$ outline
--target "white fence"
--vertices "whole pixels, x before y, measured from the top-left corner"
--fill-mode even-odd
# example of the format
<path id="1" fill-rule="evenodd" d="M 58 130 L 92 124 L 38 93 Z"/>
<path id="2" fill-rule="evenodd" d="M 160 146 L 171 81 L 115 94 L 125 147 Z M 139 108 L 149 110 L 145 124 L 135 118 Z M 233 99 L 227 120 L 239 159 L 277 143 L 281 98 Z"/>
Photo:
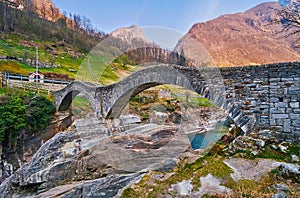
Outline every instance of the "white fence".
<path id="1" fill-rule="evenodd" d="M 63 88 L 72 82 L 73 81 L 67 81 L 52 79 L 46 79 L 48 78 L 43 79 L 43 82 L 30 82 L 29 79 L 30 79 L 29 76 L 24 76 L 19 74 L 5 73 L 0 74 L 1 74 L 0 77 L 2 87 L 14 87 L 28 89 L 41 89 L 51 91 L 55 91 L 59 90 Z"/>

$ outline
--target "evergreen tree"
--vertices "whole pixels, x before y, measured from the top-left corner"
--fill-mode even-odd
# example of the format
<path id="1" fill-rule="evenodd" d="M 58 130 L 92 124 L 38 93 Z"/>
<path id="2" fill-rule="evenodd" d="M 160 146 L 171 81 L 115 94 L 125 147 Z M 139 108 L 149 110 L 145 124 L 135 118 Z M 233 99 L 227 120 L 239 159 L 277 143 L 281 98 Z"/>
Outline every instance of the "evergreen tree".
<path id="1" fill-rule="evenodd" d="M 10 98 L 9 102 L 4 105 L 0 105 L 0 118 L 1 116 L 0 123 L 0 139 L 1 143 L 7 136 L 9 144 L 10 148 L 16 140 L 18 136 L 20 131 L 25 128 L 26 124 L 26 122 L 24 116 L 26 108 L 24 102 L 21 98 L 17 96 L 14 96 Z"/>
<path id="2" fill-rule="evenodd" d="M 39 96 L 34 96 L 36 97 L 32 98 L 30 104 L 27 106 L 26 111 L 26 119 L 28 127 L 31 131 L 36 132 L 43 130 L 49 125 L 52 119 L 52 116 L 55 111 L 55 109 L 51 101 L 47 100 L 45 97 Z"/>

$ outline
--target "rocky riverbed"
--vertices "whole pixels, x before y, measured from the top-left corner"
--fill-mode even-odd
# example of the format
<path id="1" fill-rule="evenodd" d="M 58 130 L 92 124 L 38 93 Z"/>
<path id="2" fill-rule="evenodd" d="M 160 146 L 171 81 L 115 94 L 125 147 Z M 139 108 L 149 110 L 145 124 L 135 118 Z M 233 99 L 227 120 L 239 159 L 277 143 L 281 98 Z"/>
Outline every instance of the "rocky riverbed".
<path id="1" fill-rule="evenodd" d="M 115 122 L 106 122 L 93 116 L 85 119 L 78 119 L 71 125 L 67 131 L 58 133 L 52 138 L 45 142 L 33 156 L 31 160 L 20 168 L 0 185 L 0 197 L 100 197 L 142 197 L 149 196 L 153 193 L 161 197 L 179 197 L 183 196 L 200 197 L 207 194 L 211 195 L 226 194 L 234 196 L 239 192 L 241 184 L 254 182 L 252 187 L 257 190 L 258 186 L 267 185 L 266 189 L 271 189 L 263 195 L 285 196 L 290 195 L 300 195 L 297 191 L 297 184 L 286 182 L 280 179 L 265 184 L 267 175 L 275 169 L 279 171 L 281 178 L 292 178 L 296 182 L 300 173 L 299 165 L 266 159 L 243 159 L 241 154 L 254 156 L 266 153 L 267 148 L 287 151 L 293 147 L 288 144 L 276 142 L 270 130 L 244 136 L 236 137 L 230 133 L 220 139 L 229 146 L 222 144 L 212 148 L 207 156 L 200 158 L 205 150 L 192 151 L 189 137 L 186 130 L 203 126 L 204 122 L 199 120 L 193 125 L 191 119 L 187 119 L 179 125 L 173 123 L 141 124 L 137 117 L 126 116 Z M 206 123 L 206 126 L 222 121 L 222 116 L 218 116 Z M 295 161 L 300 153 L 293 152 L 290 162 Z M 125 123 L 126 127 L 116 127 L 121 123 Z M 130 124 L 132 119 L 136 124 Z M 243 193 L 249 193 L 246 188 Z"/>
<path id="2" fill-rule="evenodd" d="M 57 113 L 51 124 L 47 128 L 47 129 L 40 133 L 32 133 L 23 131 L 19 134 L 17 145 L 14 147 L 9 148 L 4 142 L 0 146 L 0 183 L 10 176 L 19 168 L 23 165 L 31 160 L 33 156 L 41 146 L 45 142 L 61 131 L 63 131 L 72 123 L 72 119 L 69 115 L 69 113 Z"/>
<path id="3" fill-rule="evenodd" d="M 141 125 L 117 135 L 109 135 L 110 132 L 101 121 L 96 118 L 76 120 L 70 131 L 59 133 L 42 145 L 30 162 L 26 164 L 19 169 L 11 176 L 2 183 L 0 187 L 1 197 L 53 197 L 57 196 L 64 197 L 75 197 L 79 196 L 88 197 L 108 197 L 117 196 L 127 186 L 133 182 L 140 179 L 143 174 L 151 170 L 166 171 L 172 169 L 180 159 L 181 155 L 189 151 L 190 144 L 187 136 L 183 133 L 179 133 L 176 126 L 159 125 L 155 124 Z"/>

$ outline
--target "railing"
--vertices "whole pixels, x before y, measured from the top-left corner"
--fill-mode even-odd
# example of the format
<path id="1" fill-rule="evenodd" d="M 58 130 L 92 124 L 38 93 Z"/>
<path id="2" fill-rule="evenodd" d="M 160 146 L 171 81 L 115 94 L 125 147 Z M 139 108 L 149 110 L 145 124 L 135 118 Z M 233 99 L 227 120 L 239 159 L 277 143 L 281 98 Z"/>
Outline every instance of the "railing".
<path id="1" fill-rule="evenodd" d="M 62 89 L 66 86 L 72 82 L 73 81 L 68 81 L 53 79 L 38 79 L 38 87 L 36 87 L 36 80 L 35 78 L 31 78 L 28 76 L 24 76 L 20 74 L 4 73 L 0 73 L 0 87 L 13 87 L 31 90 L 36 89 L 39 91 L 46 90 L 50 95 L 50 92 L 55 91 Z"/>
<path id="2" fill-rule="evenodd" d="M 13 80 L 22 81 L 20 82 L 24 81 L 28 81 L 31 79 L 27 76 L 24 76 L 20 74 L 4 73 L 2 73 L 2 78 L 3 82 Z M 47 79 L 43 79 L 44 83 L 57 84 L 67 85 L 71 83 L 73 81 L 66 81 L 54 79 L 49 79 L 45 78 Z M 35 83 L 35 81 L 37 79 L 33 79 Z"/>

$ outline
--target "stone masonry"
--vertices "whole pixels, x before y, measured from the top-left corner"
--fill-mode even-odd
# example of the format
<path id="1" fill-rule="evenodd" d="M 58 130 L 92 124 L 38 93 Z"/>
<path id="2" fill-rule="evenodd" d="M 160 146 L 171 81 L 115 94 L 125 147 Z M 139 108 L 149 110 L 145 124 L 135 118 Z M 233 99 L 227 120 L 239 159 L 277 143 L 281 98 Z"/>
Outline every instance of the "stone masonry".
<path id="1" fill-rule="evenodd" d="M 262 129 L 269 129 L 273 131 L 276 131 L 278 139 L 300 142 L 300 110 L 299 106 L 300 98 L 300 63 L 279 63 L 277 64 L 243 67 L 225 68 L 220 69 L 223 77 L 226 89 L 231 89 L 232 96 L 240 99 L 239 105 L 246 116 L 247 115 L 255 115 L 257 128 Z"/>
<path id="2" fill-rule="evenodd" d="M 77 94 L 82 93 L 87 96 L 93 107 L 99 116 L 110 119 L 119 117 L 123 109 L 127 104 L 131 97 L 151 87 L 163 84 L 174 84 L 196 92 L 209 99 L 227 112 L 227 115 L 246 133 L 256 130 L 269 129 L 277 133 L 278 139 L 290 141 L 300 141 L 300 63 L 280 63 L 276 64 L 241 67 L 219 68 L 204 67 L 199 68 L 160 64 L 154 65 L 141 70 L 114 84 L 102 87 L 98 87 L 76 81 L 59 91 L 53 93 L 57 110 L 67 110 L 73 99 Z"/>

